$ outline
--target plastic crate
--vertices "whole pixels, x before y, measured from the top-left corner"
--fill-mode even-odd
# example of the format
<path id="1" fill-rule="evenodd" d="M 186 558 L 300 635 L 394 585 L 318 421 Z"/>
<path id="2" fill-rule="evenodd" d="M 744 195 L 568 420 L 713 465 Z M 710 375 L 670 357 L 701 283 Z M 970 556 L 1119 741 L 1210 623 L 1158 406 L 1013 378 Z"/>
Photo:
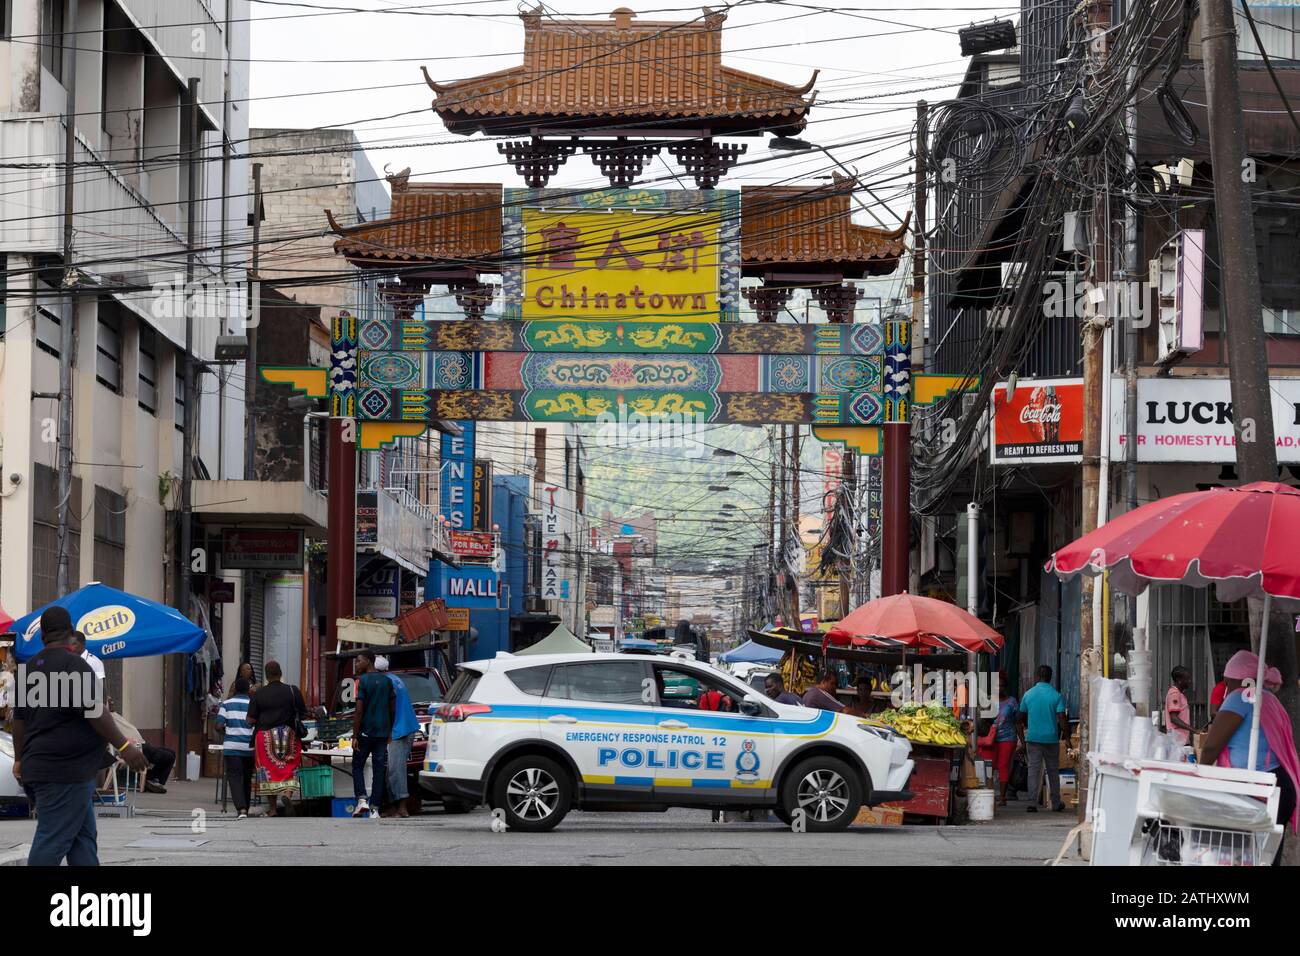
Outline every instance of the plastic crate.
<path id="1" fill-rule="evenodd" d="M 355 797 L 333 797 L 331 805 L 331 816 L 337 818 L 351 818 L 355 810 L 357 801 Z"/>
<path id="2" fill-rule="evenodd" d="M 333 769 L 328 766 L 301 767 L 297 772 L 301 793 L 301 798 L 307 800 L 325 797 L 333 798 Z"/>

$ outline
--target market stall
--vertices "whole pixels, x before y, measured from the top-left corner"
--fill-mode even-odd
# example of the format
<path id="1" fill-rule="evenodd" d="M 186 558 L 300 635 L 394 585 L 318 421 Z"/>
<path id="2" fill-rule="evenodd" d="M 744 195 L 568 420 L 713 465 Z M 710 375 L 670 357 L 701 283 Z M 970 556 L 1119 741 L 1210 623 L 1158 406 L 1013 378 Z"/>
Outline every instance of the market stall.
<path id="1" fill-rule="evenodd" d="M 910 703 L 893 709 L 893 687 L 921 689 L 932 676 L 934 686 L 943 686 L 947 673 L 965 671 L 968 655 L 943 651 L 933 646 L 911 647 L 902 644 L 889 648 L 863 643 L 823 644 L 823 634 L 810 634 L 785 627 L 764 631 L 748 631 L 749 639 L 755 644 L 783 652 L 780 667 L 788 689 L 799 696 L 813 682 L 820 666 L 840 666 L 849 677 L 838 693 L 847 706 L 856 704 L 856 680 L 864 675 L 873 683 L 871 712 L 868 718 L 891 724 L 912 741 L 915 768 L 907 786 L 916 796 L 905 804 L 891 805 L 908 816 L 938 823 L 955 819 L 957 809 L 956 796 L 968 763 L 967 738 L 950 707 L 935 705 L 937 712 L 930 712 L 924 704 Z"/>
<path id="2" fill-rule="evenodd" d="M 1091 863 L 1142 865 L 1258 865 L 1273 862 L 1286 821 L 1276 821 L 1283 775 L 1296 787 L 1296 756 L 1289 718 L 1265 687 L 1270 607 L 1275 599 L 1300 607 L 1300 565 L 1292 544 L 1300 527 L 1300 491 L 1279 483 L 1257 482 L 1234 488 L 1220 487 L 1154 501 L 1120 516 L 1054 553 L 1046 566 L 1064 579 L 1082 573 L 1108 575 L 1110 587 L 1136 595 L 1153 582 L 1172 582 L 1195 587 L 1215 585 L 1220 601 L 1262 598 L 1261 633 L 1252 677 L 1241 680 L 1241 699 L 1249 708 L 1248 738 L 1244 768 L 1222 751 L 1217 766 L 1199 764 L 1190 748 L 1157 732 L 1151 721 L 1128 701 L 1124 683 L 1097 678 L 1092 682 L 1087 761 L 1092 775 L 1085 818 L 1093 833 Z M 1264 711 L 1272 708 L 1276 721 L 1266 751 L 1281 760 L 1276 770 L 1258 767 Z"/>

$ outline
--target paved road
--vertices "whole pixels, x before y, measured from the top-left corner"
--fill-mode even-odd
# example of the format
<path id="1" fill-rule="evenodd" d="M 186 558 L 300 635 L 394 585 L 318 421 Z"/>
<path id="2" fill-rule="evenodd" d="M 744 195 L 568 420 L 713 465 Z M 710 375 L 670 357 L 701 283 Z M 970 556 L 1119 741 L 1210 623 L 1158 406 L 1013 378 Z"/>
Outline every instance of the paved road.
<path id="1" fill-rule="evenodd" d="M 406 820 L 366 820 L 307 818 L 237 820 L 195 800 L 206 813 L 206 832 L 191 833 L 192 814 L 168 797 L 168 807 L 145 811 L 130 819 L 100 819 L 100 853 L 103 864 L 226 865 L 274 864 L 339 865 L 428 864 L 720 865 L 847 864 L 876 865 L 1038 865 L 1055 856 L 1074 820 L 1062 814 L 1029 815 L 1016 805 L 990 824 L 942 827 L 928 826 L 857 828 L 838 834 L 795 834 L 777 823 L 710 823 L 707 811 L 677 810 L 654 814 L 573 813 L 551 834 L 493 833 L 487 810 L 450 817 L 435 809 Z M 0 853 L 30 839 L 33 821 L 0 821 Z"/>

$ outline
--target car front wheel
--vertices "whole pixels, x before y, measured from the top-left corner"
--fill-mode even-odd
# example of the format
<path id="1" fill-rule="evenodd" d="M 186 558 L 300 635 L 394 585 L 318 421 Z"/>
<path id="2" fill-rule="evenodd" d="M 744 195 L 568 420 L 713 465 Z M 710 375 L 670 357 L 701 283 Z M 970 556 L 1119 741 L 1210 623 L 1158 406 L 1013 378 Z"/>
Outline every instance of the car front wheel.
<path id="1" fill-rule="evenodd" d="M 797 765 L 786 777 L 782 787 L 781 809 L 795 824 L 801 819 L 807 832 L 830 832 L 846 829 L 855 818 L 862 803 L 862 785 L 857 774 L 842 760 L 827 756 L 811 757 Z"/>
<path id="2" fill-rule="evenodd" d="M 553 829 L 568 813 L 572 803 L 573 787 L 569 774 L 554 760 L 543 756 L 525 755 L 509 761 L 496 775 L 491 791 L 491 808 L 502 811 L 508 828 L 528 832 L 543 832 Z"/>

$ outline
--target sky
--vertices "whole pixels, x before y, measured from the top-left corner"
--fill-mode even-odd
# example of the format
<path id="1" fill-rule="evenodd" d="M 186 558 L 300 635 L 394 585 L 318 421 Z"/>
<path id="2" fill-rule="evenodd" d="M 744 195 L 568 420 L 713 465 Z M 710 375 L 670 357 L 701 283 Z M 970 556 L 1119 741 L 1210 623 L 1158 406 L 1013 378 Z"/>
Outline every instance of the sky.
<path id="1" fill-rule="evenodd" d="M 522 183 L 489 141 L 448 134 L 430 108 L 433 94 L 421 78 L 421 64 L 435 80 L 456 79 L 504 69 L 522 61 L 524 3 L 488 0 L 412 5 L 369 0 L 310 0 L 311 4 L 253 0 L 251 125 L 255 127 L 353 127 L 377 171 L 411 169 L 413 181 Z M 892 0 L 853 0 L 854 5 L 833 6 L 793 1 L 732 3 L 723 32 L 723 62 L 739 69 L 802 85 L 819 68 L 818 97 L 803 139 L 822 145 L 870 186 L 888 208 L 871 203 L 877 220 L 857 209 L 854 219 L 866 225 L 896 225 L 911 207 L 913 181 L 910 155 L 917 99 L 936 102 L 952 95 L 966 68 L 956 31 L 969 23 L 1014 15 L 1019 7 L 980 0 L 908 3 Z M 766 438 L 747 429 L 710 426 L 702 441 L 733 449 L 742 457 L 717 460 L 708 451 L 698 460 L 656 450 L 597 449 L 592 452 L 593 503 L 632 513 L 648 508 L 679 519 L 663 531 L 669 551 L 711 556 L 731 550 L 707 522 L 729 501 L 745 547 L 758 538 L 766 509 Z M 823 153 L 772 153 L 761 138 L 742 138 L 751 145 L 745 159 L 772 158 L 738 170 L 720 185 L 813 183 L 838 169 Z M 688 20 L 701 16 L 701 8 L 672 0 L 646 0 L 631 6 L 642 20 Z M 804 514 L 816 514 L 820 509 L 820 443 L 805 442 Z M 627 0 L 600 4 L 564 0 L 543 10 L 556 18 L 602 19 Z M 556 187 L 606 185 L 586 156 L 576 156 L 551 183 Z M 906 264 L 891 289 L 872 290 L 883 297 L 905 294 Z M 706 486 L 720 480 L 732 486 L 727 495 L 708 494 Z M 647 171 L 652 177 L 671 174 L 661 159 Z M 368 12 L 326 10 L 330 6 L 367 8 Z M 745 472 L 744 477 L 726 478 L 728 470 Z"/>
<path id="2" fill-rule="evenodd" d="M 522 3 L 487 0 L 414 4 L 366 0 L 313 0 L 309 3 L 253 0 L 251 124 L 264 127 L 346 126 L 356 130 L 376 170 L 411 168 L 413 180 L 521 183 L 490 142 L 448 134 L 430 108 L 433 95 L 419 72 L 423 64 L 435 80 L 457 79 L 502 69 L 522 62 Z M 730 6 L 723 32 L 724 63 L 785 82 L 802 83 L 818 68 L 817 97 L 804 138 L 832 149 L 836 159 L 857 171 L 894 212 L 878 210 L 879 218 L 892 226 L 910 205 L 909 149 L 917 99 L 940 100 L 951 94 L 964 69 L 956 30 L 970 23 L 1013 14 L 1018 6 L 971 0 L 918 3 L 860 0 L 856 6 L 742 0 Z M 778 154 L 772 160 L 741 168 L 721 185 L 813 181 L 835 169 L 824 154 Z M 641 19 L 687 20 L 699 17 L 701 8 L 673 0 L 644 0 L 633 8 Z M 558 0 L 559 6 L 544 5 L 546 16 L 603 20 L 617 4 Z M 588 159 L 576 156 L 551 184 L 569 187 L 603 182 Z M 772 156 L 762 138 L 746 138 L 749 159 Z M 666 177 L 671 171 L 660 160 L 647 172 Z"/>

